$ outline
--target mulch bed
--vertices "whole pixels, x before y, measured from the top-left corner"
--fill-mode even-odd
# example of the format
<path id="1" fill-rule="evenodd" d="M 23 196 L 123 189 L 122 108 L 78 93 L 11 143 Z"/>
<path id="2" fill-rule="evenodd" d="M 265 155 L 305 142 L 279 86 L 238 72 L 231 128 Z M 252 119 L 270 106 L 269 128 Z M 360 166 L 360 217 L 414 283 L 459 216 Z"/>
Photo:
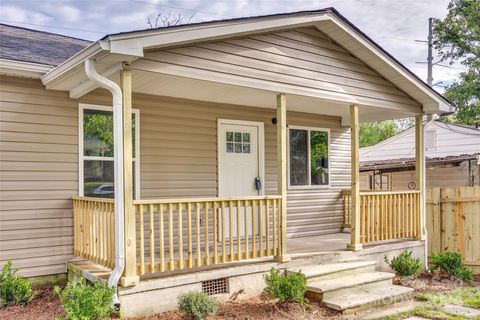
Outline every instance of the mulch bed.
<path id="1" fill-rule="evenodd" d="M 339 313 L 327 308 L 316 302 L 311 302 L 306 309 L 299 304 L 293 303 L 287 303 L 280 305 L 275 304 L 275 301 L 269 300 L 262 295 L 258 297 L 246 300 L 234 301 L 229 301 L 221 304 L 215 316 L 206 318 L 209 320 L 225 320 L 229 319 L 248 320 L 298 320 L 331 319 L 343 319 Z M 192 319 L 177 311 L 172 311 L 149 317 L 134 318 L 130 320 L 188 320 Z"/>
<path id="2" fill-rule="evenodd" d="M 280 305 L 275 304 L 275 301 L 269 300 L 263 296 L 252 298 L 252 299 L 236 301 L 229 301 L 221 304 L 216 315 L 207 319 L 210 320 L 224 320 L 228 319 L 251 320 L 274 320 L 302 320 L 325 319 L 342 319 L 340 314 L 321 305 L 315 302 L 311 302 L 308 308 L 304 309 L 301 305 L 294 303 L 288 303 Z M 59 316 L 65 315 L 61 308 L 58 297 L 53 291 L 51 287 L 37 289 L 38 295 L 26 306 L 16 305 L 0 309 L 0 319 L 5 320 L 51 320 Z M 153 316 L 147 317 L 132 318 L 131 320 L 191 320 L 187 316 L 177 311 L 172 311 Z"/>
<path id="3" fill-rule="evenodd" d="M 58 297 L 53 290 L 53 287 L 45 287 L 43 288 L 37 289 L 37 295 L 27 306 L 19 305 L 15 305 L 0 309 L 0 319 L 5 320 L 50 320 L 55 319 L 56 316 L 65 316 L 63 309 L 60 306 L 60 302 Z"/>
<path id="4" fill-rule="evenodd" d="M 404 279 L 397 277 L 394 279 L 394 283 L 397 284 L 413 288 L 418 292 L 422 292 L 427 291 L 431 292 L 451 290 L 456 288 L 467 287 L 480 287 L 480 274 L 475 275 L 472 284 L 466 284 L 459 281 L 452 277 L 449 277 L 444 275 L 427 273 L 428 272 L 422 272 L 417 278 L 411 279 L 406 278 Z"/>

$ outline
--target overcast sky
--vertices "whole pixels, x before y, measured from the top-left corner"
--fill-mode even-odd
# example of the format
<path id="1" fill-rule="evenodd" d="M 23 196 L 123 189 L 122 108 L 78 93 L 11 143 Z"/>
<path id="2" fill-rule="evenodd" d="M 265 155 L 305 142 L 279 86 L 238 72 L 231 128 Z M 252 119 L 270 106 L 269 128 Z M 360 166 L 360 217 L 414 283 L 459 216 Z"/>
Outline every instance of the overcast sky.
<path id="1" fill-rule="evenodd" d="M 106 34 L 147 28 L 147 18 L 154 19 L 158 13 L 176 15 L 180 14 L 194 22 L 306 10 L 314 10 L 332 6 L 390 53 L 424 80 L 426 79 L 427 69 L 426 65 L 415 62 L 426 61 L 427 51 L 426 44 L 414 40 L 426 40 L 428 32 L 428 17 L 443 18 L 446 14 L 449 0 L 295 0 L 291 1 L 261 0 L 92 0 L 0 0 L 0 22 L 92 40 L 97 40 Z M 461 66 L 456 65 L 451 68 L 434 66 L 434 82 L 452 83 L 461 71 Z M 436 90 L 443 91 L 442 87 L 436 86 Z"/>

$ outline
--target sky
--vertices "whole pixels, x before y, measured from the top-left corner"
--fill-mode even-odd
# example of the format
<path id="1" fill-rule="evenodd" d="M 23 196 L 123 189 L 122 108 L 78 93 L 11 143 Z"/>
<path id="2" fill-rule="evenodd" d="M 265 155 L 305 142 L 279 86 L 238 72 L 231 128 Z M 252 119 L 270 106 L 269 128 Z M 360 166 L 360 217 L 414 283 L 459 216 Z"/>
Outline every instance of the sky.
<path id="1" fill-rule="evenodd" d="M 107 34 L 149 28 L 147 22 L 149 17 L 153 24 L 158 14 L 176 16 L 181 15 L 185 21 L 198 22 L 239 17 L 319 9 L 327 7 L 334 7 L 343 15 L 397 59 L 421 78 L 426 81 L 427 71 L 426 59 L 427 55 L 427 46 L 425 42 L 428 34 L 428 18 L 443 18 L 447 13 L 448 0 L 293 0 L 287 1 L 271 0 L 102 0 L 0 0 L 0 22 L 35 29 L 91 40 L 98 40 Z M 435 65 L 433 71 L 435 88 L 442 93 L 445 85 L 452 83 L 463 69 L 461 65 L 446 67 Z M 434 51 L 434 61 L 439 60 Z"/>

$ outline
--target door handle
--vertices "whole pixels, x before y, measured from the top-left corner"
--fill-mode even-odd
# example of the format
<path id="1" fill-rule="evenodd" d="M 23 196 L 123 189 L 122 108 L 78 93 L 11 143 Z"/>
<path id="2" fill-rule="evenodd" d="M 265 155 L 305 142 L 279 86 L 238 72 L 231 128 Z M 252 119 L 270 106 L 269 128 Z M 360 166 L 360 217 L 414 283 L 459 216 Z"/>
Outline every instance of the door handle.
<path id="1" fill-rule="evenodd" d="M 255 180 L 255 186 L 256 190 L 261 190 L 261 181 L 259 177 L 256 177 Z"/>

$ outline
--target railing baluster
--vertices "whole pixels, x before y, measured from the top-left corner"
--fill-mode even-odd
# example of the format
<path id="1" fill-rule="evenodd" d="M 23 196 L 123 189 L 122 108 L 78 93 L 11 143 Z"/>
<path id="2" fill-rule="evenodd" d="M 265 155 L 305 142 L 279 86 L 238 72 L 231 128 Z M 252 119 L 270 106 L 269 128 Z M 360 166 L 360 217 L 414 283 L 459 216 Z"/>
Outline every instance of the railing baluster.
<path id="1" fill-rule="evenodd" d="M 173 203 L 169 203 L 169 255 L 170 271 L 174 271 L 175 267 L 174 254 L 173 233 Z"/>
<path id="2" fill-rule="evenodd" d="M 199 267 L 202 265 L 201 254 L 200 233 L 200 208 L 201 210 L 200 206 L 201 206 L 199 202 L 196 202 L 196 250 L 197 262 L 197 266 Z"/>
<path id="3" fill-rule="evenodd" d="M 207 202 L 205 202 L 205 213 L 204 211 L 205 217 L 204 225 L 205 249 L 205 263 L 207 266 L 210 264 L 210 260 L 209 251 L 210 253 L 209 244 L 209 233 L 208 235 L 209 229 L 209 221 L 208 217 L 209 213 L 209 203 Z"/>
<path id="4" fill-rule="evenodd" d="M 144 216 L 143 205 L 139 205 L 138 207 L 139 209 L 139 213 L 138 211 L 139 217 L 139 225 L 140 233 L 139 231 L 140 249 L 140 274 L 144 275 L 145 271 L 145 256 L 144 249 L 145 251 L 144 234 Z"/>
<path id="5" fill-rule="evenodd" d="M 177 209 L 178 221 L 178 266 L 181 271 L 183 268 L 183 254 L 184 256 L 183 247 L 183 210 L 182 203 L 178 203 Z"/>
<path id="6" fill-rule="evenodd" d="M 160 203 L 159 208 L 159 246 L 160 244 L 159 253 L 159 268 L 160 272 L 166 271 L 165 270 L 165 265 L 164 240 L 165 242 L 164 235 L 164 205 Z"/>
<path id="7" fill-rule="evenodd" d="M 221 258 L 223 264 L 224 263 L 226 262 L 226 247 L 225 243 L 226 239 L 225 230 L 225 202 L 223 201 L 221 201 L 221 230 L 222 236 L 221 241 L 222 259 Z"/>
<path id="8" fill-rule="evenodd" d="M 232 214 L 233 206 L 232 201 L 229 201 L 229 215 L 228 213 L 229 219 L 228 218 L 229 224 L 229 229 L 228 227 L 229 232 L 229 241 L 230 257 L 230 261 L 234 261 L 233 240 L 233 219 Z"/>
<path id="9" fill-rule="evenodd" d="M 191 204 L 189 201 L 187 204 L 187 216 L 188 224 L 187 222 L 188 234 L 187 233 L 188 241 L 188 255 L 187 253 L 188 261 L 188 268 L 192 268 L 193 267 L 192 248 L 192 233 L 191 208 Z"/>
<path id="10" fill-rule="evenodd" d="M 256 201 L 254 200 L 252 201 L 251 212 L 251 222 L 252 240 L 252 258 L 256 258 L 256 241 L 255 215 L 255 207 Z"/>
<path id="11" fill-rule="evenodd" d="M 262 257 L 264 256 L 263 247 L 263 200 L 259 200 L 258 203 L 258 232 L 259 252 L 259 256 Z"/>
<path id="12" fill-rule="evenodd" d="M 247 208 L 248 206 L 248 202 L 246 199 L 244 202 L 244 237 L 245 255 L 245 259 L 247 259 L 249 258 L 249 254 L 248 235 L 248 212 Z"/>
<path id="13" fill-rule="evenodd" d="M 153 204 L 149 204 L 149 214 L 150 218 L 149 229 L 149 235 L 150 255 L 150 271 L 152 274 L 155 270 L 154 263 L 155 265 L 155 261 L 154 252 L 155 254 L 154 248 L 155 250 L 154 241 L 154 215 Z"/>
<path id="14" fill-rule="evenodd" d="M 215 200 L 213 203 L 213 255 L 213 263 L 216 264 L 218 263 L 218 204 Z"/>
<path id="15" fill-rule="evenodd" d="M 237 227 L 236 231 L 237 249 L 237 260 L 241 260 L 242 259 L 241 248 L 241 213 L 240 208 L 241 208 L 239 199 L 236 202 L 236 215 Z"/>
<path id="16" fill-rule="evenodd" d="M 266 200 L 265 219 L 265 228 L 266 248 L 266 254 L 269 255 L 271 254 L 270 249 L 270 218 L 269 220 L 270 214 L 270 200 L 268 199 Z"/>
<path id="17" fill-rule="evenodd" d="M 272 239 L 273 255 L 277 255 L 278 254 L 277 249 L 277 217 L 276 219 L 277 203 L 278 200 L 276 198 L 273 202 L 272 214 L 272 218 L 273 232 Z"/>

